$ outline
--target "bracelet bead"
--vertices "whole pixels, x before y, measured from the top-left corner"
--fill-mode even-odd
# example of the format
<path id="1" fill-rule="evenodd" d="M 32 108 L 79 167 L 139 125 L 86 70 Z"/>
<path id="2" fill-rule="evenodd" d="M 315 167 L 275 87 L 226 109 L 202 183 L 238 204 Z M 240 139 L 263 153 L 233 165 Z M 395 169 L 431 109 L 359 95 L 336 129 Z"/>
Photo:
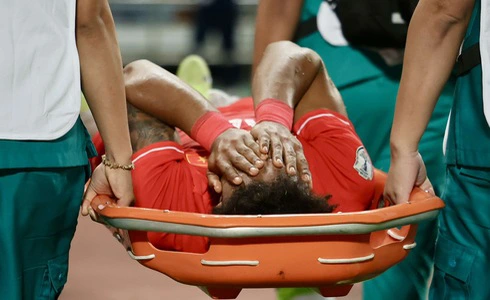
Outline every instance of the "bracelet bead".
<path id="1" fill-rule="evenodd" d="M 134 163 L 132 163 L 124 165 L 108 160 L 105 154 L 103 155 L 102 156 L 102 164 L 110 168 L 111 169 L 120 169 L 129 171 L 134 169 Z"/>

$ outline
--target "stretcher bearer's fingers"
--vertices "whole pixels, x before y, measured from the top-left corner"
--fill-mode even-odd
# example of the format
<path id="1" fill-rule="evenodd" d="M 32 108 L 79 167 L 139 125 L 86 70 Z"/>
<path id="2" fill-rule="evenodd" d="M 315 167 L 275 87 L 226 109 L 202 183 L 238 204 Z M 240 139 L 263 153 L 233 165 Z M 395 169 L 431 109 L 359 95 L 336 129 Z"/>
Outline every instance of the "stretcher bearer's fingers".
<path id="1" fill-rule="evenodd" d="M 118 169 L 111 169 L 100 164 L 94 171 L 86 189 L 83 200 L 81 213 L 85 216 L 89 214 L 93 217 L 95 216 L 90 205 L 93 199 L 98 195 L 107 195 L 116 198 L 118 206 L 128 206 L 132 204 L 134 200 L 133 188 L 132 185 L 131 172 L 126 170 Z"/>
<path id="2" fill-rule="evenodd" d="M 434 196 L 435 196 L 435 192 L 431 183 L 428 177 L 424 177 L 426 178 L 419 184 L 417 181 L 416 184 L 417 186 L 426 192 Z"/>
<path id="3" fill-rule="evenodd" d="M 82 203 L 82 207 L 81 214 L 84 216 L 90 215 L 90 216 L 94 221 L 96 218 L 95 213 L 92 208 L 91 205 L 91 203 L 93 199 L 96 195 L 93 194 L 93 191 L 89 190 L 91 191 L 86 192 Z"/>
<path id="4" fill-rule="evenodd" d="M 385 199 L 396 204 L 406 203 L 409 202 L 409 197 L 411 192 L 415 186 L 420 187 L 425 190 L 433 193 L 433 189 L 427 177 L 426 169 L 422 158 L 418 152 L 409 152 L 392 155 L 392 159 L 385 186 L 384 195 Z"/>
<path id="5" fill-rule="evenodd" d="M 221 182 L 219 176 L 215 174 L 212 172 L 208 171 L 207 173 L 208 183 L 209 187 L 213 188 L 214 191 L 219 194 L 222 192 L 222 187 Z"/>

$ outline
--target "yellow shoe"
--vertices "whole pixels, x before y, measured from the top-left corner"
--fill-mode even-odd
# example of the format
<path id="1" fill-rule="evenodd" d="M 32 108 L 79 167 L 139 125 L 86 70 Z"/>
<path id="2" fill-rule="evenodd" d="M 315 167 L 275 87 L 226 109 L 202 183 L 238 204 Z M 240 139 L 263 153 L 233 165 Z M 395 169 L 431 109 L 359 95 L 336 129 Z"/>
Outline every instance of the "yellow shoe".
<path id="1" fill-rule="evenodd" d="M 189 55 L 181 61 L 178 67 L 176 75 L 185 82 L 197 91 L 201 93 L 207 100 L 209 96 L 209 92 L 212 87 L 212 79 L 210 70 L 208 65 L 205 60 L 201 57 L 197 55 Z"/>

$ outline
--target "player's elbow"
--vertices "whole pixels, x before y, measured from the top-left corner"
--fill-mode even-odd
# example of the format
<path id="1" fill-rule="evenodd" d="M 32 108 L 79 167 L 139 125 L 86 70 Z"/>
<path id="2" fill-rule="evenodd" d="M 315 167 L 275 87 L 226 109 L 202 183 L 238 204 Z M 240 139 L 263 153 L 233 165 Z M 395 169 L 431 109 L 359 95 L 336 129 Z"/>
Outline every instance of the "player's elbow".
<path id="1" fill-rule="evenodd" d="M 144 60 L 138 60 L 133 62 L 132 62 L 125 66 L 123 70 L 123 77 L 126 89 L 127 90 L 133 89 L 143 85 L 146 77 L 141 75 L 145 73 L 147 64 L 151 62 Z"/>
<path id="2" fill-rule="evenodd" d="M 94 0 L 86 0 L 77 2 L 76 27 L 77 38 L 81 37 L 98 35 L 96 34 L 102 31 L 107 27 L 113 25 L 112 17 L 108 3 L 106 1 Z"/>
<path id="3" fill-rule="evenodd" d="M 151 62 L 147 60 L 142 59 L 130 63 L 124 67 L 123 72 L 123 76 L 126 92 L 128 99 L 130 95 L 139 95 L 143 93 L 148 90 L 150 86 L 154 86 L 160 79 L 159 75 L 155 73 L 155 65 Z"/>
<path id="4" fill-rule="evenodd" d="M 420 9 L 426 10 L 434 21 L 447 26 L 462 24 L 464 24 L 468 21 L 471 16 L 474 5 L 474 0 L 428 0 L 421 3 Z"/>
<path id="5" fill-rule="evenodd" d="M 265 54 L 276 55 L 280 54 L 289 59 L 288 66 L 296 70 L 300 69 L 304 72 L 307 71 L 311 71 L 315 72 L 319 70 L 322 64 L 322 60 L 318 53 L 308 48 L 301 47 L 294 43 L 289 41 L 280 41 L 269 44 L 266 49 Z"/>

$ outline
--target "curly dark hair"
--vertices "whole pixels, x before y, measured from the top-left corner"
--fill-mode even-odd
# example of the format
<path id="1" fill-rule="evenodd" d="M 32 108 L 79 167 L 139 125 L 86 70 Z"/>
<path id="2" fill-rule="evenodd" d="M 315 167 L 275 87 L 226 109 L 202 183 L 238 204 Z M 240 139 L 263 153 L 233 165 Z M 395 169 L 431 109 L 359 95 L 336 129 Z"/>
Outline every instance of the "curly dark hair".
<path id="1" fill-rule="evenodd" d="M 277 178 L 272 182 L 254 182 L 248 185 L 239 187 L 222 206 L 213 208 L 213 214 L 232 215 L 250 215 L 287 214 L 329 213 L 336 207 L 330 205 L 328 202 L 330 195 L 320 197 L 313 194 L 307 184 L 295 180 L 294 178 L 285 175 Z"/>

